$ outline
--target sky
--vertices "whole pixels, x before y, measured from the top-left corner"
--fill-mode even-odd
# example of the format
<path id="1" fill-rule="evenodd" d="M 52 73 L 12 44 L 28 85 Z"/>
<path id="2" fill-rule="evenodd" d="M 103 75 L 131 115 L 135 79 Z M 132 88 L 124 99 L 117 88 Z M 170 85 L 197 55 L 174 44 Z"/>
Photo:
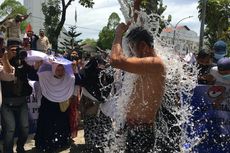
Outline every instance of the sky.
<path id="1" fill-rule="evenodd" d="M 75 24 L 74 20 L 74 16 L 75 8 L 77 9 L 78 18 L 77 25 L 82 33 L 81 37 L 88 38 L 98 38 L 98 32 L 107 24 L 108 20 L 109 17 L 112 12 L 116 12 L 121 17 L 121 21 L 125 22 L 122 14 L 120 10 L 120 6 L 117 0 L 94 0 L 95 4 L 93 9 L 85 8 L 80 5 L 79 5 L 77 0 L 73 3 L 73 4 L 69 10 L 68 8 L 68 13 L 66 14 L 71 14 L 71 15 L 67 17 L 66 23 L 69 24 L 73 25 Z M 191 30 L 195 31 L 199 36 L 200 24 L 198 17 L 197 4 L 197 0 L 163 0 L 163 4 L 168 6 L 167 7 L 167 8 L 163 15 L 166 17 L 170 14 L 172 15 L 172 25 L 175 25 L 180 20 L 184 18 L 189 16 L 193 16 L 192 18 L 186 19 L 182 21 L 181 21 L 179 25 L 187 25 Z M 83 29 L 86 28 L 88 29 Z"/>
<path id="2" fill-rule="evenodd" d="M 124 22 L 124 19 L 122 13 L 121 13 L 119 4 L 117 0 L 94 0 L 95 4 L 93 8 L 85 8 L 78 4 L 78 0 L 75 0 L 72 4 L 67 10 L 67 12 L 66 21 L 64 26 L 68 29 L 69 26 L 74 25 L 75 25 L 75 9 L 77 10 L 77 14 L 78 16 L 76 25 L 78 28 L 77 27 L 77 32 L 83 33 L 78 37 L 82 39 L 89 38 L 97 39 L 100 31 L 103 27 L 107 25 L 108 19 L 111 13 L 116 12 L 119 16 L 120 17 L 122 22 Z M 187 25 L 191 30 L 195 31 L 199 36 L 200 24 L 198 17 L 197 4 L 197 0 L 163 0 L 163 4 L 168 6 L 163 15 L 166 17 L 170 14 L 171 16 L 172 14 L 172 20 L 171 24 L 175 26 L 176 23 L 182 19 L 189 16 L 193 16 L 193 17 L 186 19 L 182 21 L 177 25 Z M 4 0 L 0 0 L 0 5 L 3 1 Z M 18 0 L 22 3 L 24 1 L 22 0 Z"/>

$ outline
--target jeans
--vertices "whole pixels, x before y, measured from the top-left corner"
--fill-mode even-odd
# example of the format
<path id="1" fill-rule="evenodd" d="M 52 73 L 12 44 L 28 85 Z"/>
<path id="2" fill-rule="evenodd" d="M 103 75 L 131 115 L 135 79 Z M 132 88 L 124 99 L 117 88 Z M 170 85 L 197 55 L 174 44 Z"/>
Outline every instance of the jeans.
<path id="1" fill-rule="evenodd" d="M 21 104 L 17 106 L 10 106 L 3 101 L 1 116 L 2 114 L 2 121 L 3 141 L 3 152 L 6 153 L 13 153 L 14 137 L 16 126 L 17 128 L 18 133 L 17 148 L 23 149 L 21 148 L 23 148 L 28 136 L 29 131 L 28 112 L 28 108 L 26 98 L 22 98 L 19 100 L 23 101 L 21 100 L 25 101 Z M 13 99 L 15 98 L 10 98 Z"/>

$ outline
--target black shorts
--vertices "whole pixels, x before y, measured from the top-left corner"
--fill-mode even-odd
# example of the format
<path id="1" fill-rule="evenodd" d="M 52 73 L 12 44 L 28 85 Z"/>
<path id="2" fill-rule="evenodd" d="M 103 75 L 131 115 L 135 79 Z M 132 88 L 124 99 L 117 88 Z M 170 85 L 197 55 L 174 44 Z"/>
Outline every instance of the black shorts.
<path id="1" fill-rule="evenodd" d="M 108 142 L 106 135 L 111 131 L 112 127 L 112 123 L 111 118 L 108 117 L 102 113 L 101 112 L 99 116 L 85 116 L 84 121 L 84 131 L 85 143 L 88 144 L 95 146 L 104 146 L 107 140 Z"/>
<path id="2" fill-rule="evenodd" d="M 153 152 L 155 140 L 155 129 L 153 125 L 145 124 L 140 124 L 142 125 L 131 126 L 133 127 L 127 126 L 125 128 L 126 132 L 127 130 L 126 145 L 126 149 L 125 153 L 144 153 Z"/>

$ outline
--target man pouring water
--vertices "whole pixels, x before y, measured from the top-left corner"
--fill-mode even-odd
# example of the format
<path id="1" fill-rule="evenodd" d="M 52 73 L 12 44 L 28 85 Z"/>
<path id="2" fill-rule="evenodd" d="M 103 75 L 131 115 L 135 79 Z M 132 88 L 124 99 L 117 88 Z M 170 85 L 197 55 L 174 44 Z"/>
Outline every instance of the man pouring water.
<path id="1" fill-rule="evenodd" d="M 157 112 L 161 104 L 164 92 L 165 78 L 165 68 L 161 58 L 155 53 L 153 46 L 153 37 L 151 33 L 146 29 L 144 27 L 138 26 L 130 30 L 126 36 L 131 56 L 128 56 L 124 54 L 125 51 L 122 42 L 123 36 L 129 28 L 129 24 L 120 23 L 118 26 L 115 33 L 115 37 L 112 48 L 110 56 L 110 64 L 115 68 L 120 69 L 124 71 L 130 73 L 136 74 L 137 76 L 131 95 L 127 103 L 125 118 L 125 126 L 124 128 L 127 133 L 126 144 L 126 152 L 142 152 L 146 153 L 152 150 L 154 146 L 154 124 Z"/>

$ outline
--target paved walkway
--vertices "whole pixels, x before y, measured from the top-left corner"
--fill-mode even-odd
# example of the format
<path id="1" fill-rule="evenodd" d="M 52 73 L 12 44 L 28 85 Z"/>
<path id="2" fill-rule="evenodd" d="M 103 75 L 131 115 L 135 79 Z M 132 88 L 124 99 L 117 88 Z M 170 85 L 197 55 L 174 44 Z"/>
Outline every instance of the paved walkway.
<path id="1" fill-rule="evenodd" d="M 87 146 L 84 146 L 85 141 L 84 140 L 84 131 L 82 130 L 81 129 L 78 133 L 78 138 L 77 136 L 74 140 L 74 144 L 70 147 L 72 148 L 63 149 L 57 152 L 58 153 L 81 153 L 84 148 Z M 35 149 L 34 140 L 33 141 L 34 135 L 30 135 L 25 146 L 26 153 L 41 153 L 39 152 Z M 14 146 L 14 150 L 16 150 L 16 146 Z M 1 143 L 1 148 L 2 146 L 2 141 Z M 79 148 L 83 148 L 83 149 L 79 149 Z"/>

